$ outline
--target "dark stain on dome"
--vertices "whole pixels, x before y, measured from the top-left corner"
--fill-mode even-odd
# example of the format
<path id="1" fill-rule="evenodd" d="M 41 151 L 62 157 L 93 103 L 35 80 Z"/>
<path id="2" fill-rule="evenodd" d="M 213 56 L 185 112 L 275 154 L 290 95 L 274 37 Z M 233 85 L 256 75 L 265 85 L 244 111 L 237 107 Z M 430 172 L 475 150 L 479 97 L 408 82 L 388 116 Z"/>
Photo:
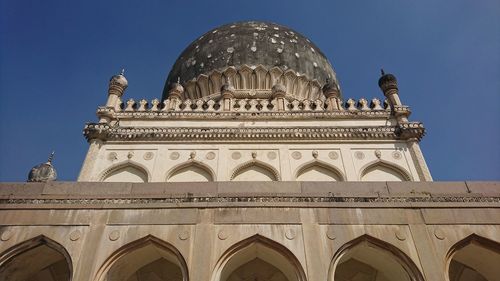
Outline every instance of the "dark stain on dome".
<path id="1" fill-rule="evenodd" d="M 182 84 L 197 77 L 201 74 L 208 74 L 214 70 L 222 70 L 229 66 L 237 67 L 245 64 L 251 66 L 262 65 L 269 68 L 277 66 L 284 71 L 291 69 L 297 72 L 301 75 L 305 75 L 312 80 L 316 79 L 321 84 L 327 83 L 327 79 L 337 82 L 333 68 L 324 55 L 315 45 L 302 35 L 286 27 L 272 23 L 250 21 L 234 23 L 221 26 L 206 33 L 190 44 L 182 53 L 175 63 L 167 79 L 163 93 L 163 98 L 167 97 L 170 84 L 176 82 L 179 77 Z"/>

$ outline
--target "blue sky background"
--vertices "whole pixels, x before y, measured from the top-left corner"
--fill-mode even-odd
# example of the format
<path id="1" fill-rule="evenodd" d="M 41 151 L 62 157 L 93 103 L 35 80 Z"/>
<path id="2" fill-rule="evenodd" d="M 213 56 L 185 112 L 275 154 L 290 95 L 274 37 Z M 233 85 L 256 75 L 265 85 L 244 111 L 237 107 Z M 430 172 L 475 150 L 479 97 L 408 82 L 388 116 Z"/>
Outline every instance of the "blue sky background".
<path id="1" fill-rule="evenodd" d="M 210 29 L 229 22 L 247 20 L 262 20 L 276 22 L 296 30 L 312 40 L 327 56 L 336 70 L 345 98 L 383 97 L 377 85 L 380 66 L 398 77 L 402 102 L 411 106 L 413 111 L 411 119 L 423 121 L 427 129 L 427 135 L 420 144 L 435 180 L 500 180 L 500 0 L 449 0 L 305 1 L 77 1 L 50 1 L 0 0 L 0 181 L 25 181 L 31 167 L 45 160 L 52 150 L 56 151 L 55 164 L 60 180 L 76 180 L 88 146 L 81 132 L 86 121 L 96 121 L 95 109 L 106 102 L 108 78 L 124 67 L 129 84 L 125 98 L 160 98 L 167 75 L 176 58 L 189 43 Z"/>

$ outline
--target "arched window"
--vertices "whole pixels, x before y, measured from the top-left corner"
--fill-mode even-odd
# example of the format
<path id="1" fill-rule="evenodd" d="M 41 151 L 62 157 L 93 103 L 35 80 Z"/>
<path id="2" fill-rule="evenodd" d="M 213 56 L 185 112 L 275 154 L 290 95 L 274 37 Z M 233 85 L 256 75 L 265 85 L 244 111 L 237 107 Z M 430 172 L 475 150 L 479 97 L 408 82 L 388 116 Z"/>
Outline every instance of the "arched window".
<path id="1" fill-rule="evenodd" d="M 366 235 L 365 235 L 342 246 L 335 256 L 332 265 L 333 281 L 423 281 L 424 279 L 415 264 L 401 251 L 394 246 L 390 244 Z"/>
<path id="2" fill-rule="evenodd" d="M 478 236 L 473 234 L 459 242 L 453 247 L 449 253 L 449 268 L 448 272 L 450 281 L 482 281 L 499 280 L 500 276 L 500 243 Z"/>
<path id="3" fill-rule="evenodd" d="M 125 163 L 111 168 L 106 171 L 101 178 L 103 182 L 135 182 L 139 183 L 144 182 L 148 182 L 148 175 L 147 171 L 143 168 L 131 163 Z"/>
<path id="4" fill-rule="evenodd" d="M 39 236 L 19 244 L 9 249 L 0 256 L 0 280 L 19 281 L 35 280 L 54 281 L 69 281 L 72 277 L 72 263 L 69 255 L 62 245 L 44 236 Z"/>
<path id="5" fill-rule="evenodd" d="M 296 180 L 299 181 L 341 181 L 344 179 L 339 172 L 335 168 L 330 166 L 327 164 L 322 163 L 318 161 L 314 161 L 299 168 L 296 174 Z"/>
<path id="6" fill-rule="evenodd" d="M 378 162 L 369 166 L 362 171 L 361 176 L 361 181 L 409 181 L 410 177 L 406 173 L 400 169 L 390 164 L 382 162 Z"/>
<path id="7" fill-rule="evenodd" d="M 254 160 L 239 166 L 235 169 L 231 177 L 231 181 L 279 181 L 279 173 L 272 167 L 262 162 Z"/>
<path id="8" fill-rule="evenodd" d="M 171 171 L 167 177 L 167 182 L 207 182 L 214 181 L 214 177 L 212 172 L 209 167 L 207 167 L 203 164 L 195 162 L 190 162 L 179 166 L 175 168 Z"/>
<path id="9" fill-rule="evenodd" d="M 180 253 L 171 245 L 153 236 L 146 236 L 146 237 L 130 243 L 117 250 L 105 263 L 98 272 L 96 281 L 126 281 L 149 280 L 187 281 L 188 281 L 188 276 L 186 263 Z"/>
<path id="10" fill-rule="evenodd" d="M 243 280 L 260 281 L 265 281 L 269 280 L 276 281 L 306 281 L 305 274 L 300 263 L 292 253 L 285 247 L 271 240 L 259 235 L 255 235 L 238 243 L 229 249 L 222 257 L 217 264 L 212 281 L 239 281 Z"/>

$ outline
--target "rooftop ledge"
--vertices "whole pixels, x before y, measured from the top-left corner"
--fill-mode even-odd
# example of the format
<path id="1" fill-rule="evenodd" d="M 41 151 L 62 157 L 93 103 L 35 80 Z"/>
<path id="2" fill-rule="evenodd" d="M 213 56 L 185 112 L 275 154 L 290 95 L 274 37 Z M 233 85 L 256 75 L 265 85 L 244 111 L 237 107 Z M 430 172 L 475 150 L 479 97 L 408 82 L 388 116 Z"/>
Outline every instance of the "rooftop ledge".
<path id="1" fill-rule="evenodd" d="M 0 183 L 0 209 L 22 208 L 124 208 L 203 207 L 235 207 L 239 206 L 260 207 L 282 206 L 299 207 L 332 207 L 336 206 L 353 207 L 459 207 L 500 207 L 500 182 L 477 182 L 464 181 L 460 182 L 283 182 L 219 182 L 199 183 L 195 182 L 173 183 L 121 183 L 75 182 L 23 183 Z"/>

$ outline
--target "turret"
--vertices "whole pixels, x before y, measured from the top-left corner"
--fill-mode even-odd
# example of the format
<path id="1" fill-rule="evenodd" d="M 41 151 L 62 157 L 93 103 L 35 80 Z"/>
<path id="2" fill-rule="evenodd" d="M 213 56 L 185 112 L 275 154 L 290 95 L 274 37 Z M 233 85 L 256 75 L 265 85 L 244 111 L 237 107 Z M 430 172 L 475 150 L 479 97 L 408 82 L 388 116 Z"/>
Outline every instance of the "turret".
<path id="1" fill-rule="evenodd" d="M 393 74 L 385 73 L 383 69 L 381 69 L 381 76 L 378 82 L 379 87 L 380 87 L 384 95 L 387 99 L 391 106 L 391 108 L 402 105 L 399 96 L 397 81 L 396 77 Z"/>
<path id="2" fill-rule="evenodd" d="M 124 75 L 124 69 L 122 69 L 121 73 L 113 76 L 111 77 L 108 88 L 108 99 L 106 105 L 106 107 L 116 108 L 120 99 L 123 95 L 125 91 L 128 86 L 128 82 Z"/>
<path id="3" fill-rule="evenodd" d="M 391 110 L 392 114 L 396 117 L 399 123 L 408 123 L 408 117 L 410 113 L 408 107 L 403 105 L 399 97 L 399 92 L 396 77 L 392 74 L 386 74 L 382 68 L 381 71 L 381 76 L 378 82 L 379 86 L 384 94 L 384 95 L 389 103 Z"/>
<path id="4" fill-rule="evenodd" d="M 221 90 L 221 94 L 223 101 L 223 110 L 226 111 L 230 111 L 232 106 L 232 102 L 235 96 L 235 89 L 232 85 L 229 78 L 226 77 L 226 82 L 222 85 Z"/>
<path id="5" fill-rule="evenodd" d="M 342 109 L 342 105 L 339 86 L 338 85 L 335 81 L 328 79 L 327 79 L 326 83 L 323 87 L 322 90 L 325 97 L 326 98 L 325 102 L 327 106 L 326 109 L 330 111 L 336 110 L 340 110 Z"/>

